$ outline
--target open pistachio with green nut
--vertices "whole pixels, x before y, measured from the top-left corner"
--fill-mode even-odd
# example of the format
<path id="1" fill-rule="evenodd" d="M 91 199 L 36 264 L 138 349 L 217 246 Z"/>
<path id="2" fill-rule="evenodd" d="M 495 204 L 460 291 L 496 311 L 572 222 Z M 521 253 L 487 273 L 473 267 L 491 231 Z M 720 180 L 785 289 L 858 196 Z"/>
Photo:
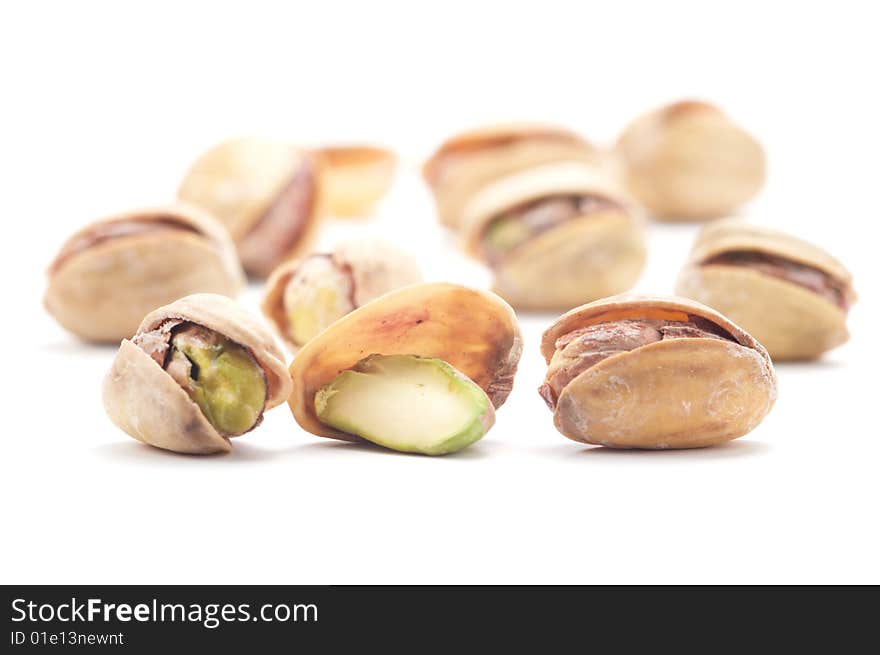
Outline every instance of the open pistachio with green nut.
<path id="1" fill-rule="evenodd" d="M 423 176 L 433 194 L 440 222 L 450 228 L 457 229 L 462 226 L 463 218 L 462 209 L 475 191 L 499 177 L 532 167 L 557 161 L 583 161 L 595 164 L 600 158 L 599 152 L 579 135 L 561 126 L 533 123 L 514 123 L 485 126 L 454 135 L 441 144 L 423 167 Z"/>
<path id="2" fill-rule="evenodd" d="M 645 263 L 645 243 L 640 217 L 624 195 L 599 168 L 580 162 L 567 161 L 537 166 L 497 179 L 473 194 L 463 210 L 463 237 L 465 250 L 489 265 L 494 273 L 493 290 L 519 310 L 564 310 L 588 301 L 629 290 L 636 282 Z"/>
<path id="3" fill-rule="evenodd" d="M 360 239 L 341 243 L 330 253 L 314 253 L 302 259 L 287 262 L 274 271 L 267 282 L 262 307 L 264 313 L 285 341 L 293 348 L 299 348 L 336 320 L 377 297 L 394 289 L 422 281 L 418 265 L 412 256 L 391 244 L 374 239 Z"/>
<path id="4" fill-rule="evenodd" d="M 376 146 L 337 145 L 318 148 L 314 152 L 321 160 L 323 203 L 329 213 L 338 216 L 357 216 L 367 214 L 380 199 L 387 193 L 393 181 L 397 158 L 393 152 Z"/>
<path id="5" fill-rule="evenodd" d="M 294 387 L 288 403 L 299 426 L 316 435 L 349 441 L 369 441 L 398 451 L 437 455 L 458 451 L 481 438 L 494 423 L 494 410 L 502 405 L 511 390 L 522 347 L 521 337 L 513 311 L 505 302 L 493 294 L 446 283 L 424 283 L 389 292 L 335 322 L 300 350 L 290 368 Z"/>
<path id="6" fill-rule="evenodd" d="M 264 277 L 282 262 L 303 252 L 310 246 L 320 213 L 320 160 L 311 153 L 283 142 L 251 137 L 226 141 L 205 152 L 192 165 L 181 184 L 178 193 L 180 199 L 205 208 L 225 224 L 236 244 L 242 264 L 249 274 Z"/>
<path id="7" fill-rule="evenodd" d="M 123 341 L 104 382 L 103 400 L 106 413 L 117 426 L 136 439 L 157 447 L 182 453 L 203 454 L 231 451 L 229 439 L 249 432 L 261 422 L 264 411 L 285 401 L 291 388 L 283 355 L 266 329 L 232 300 L 215 294 L 196 294 L 182 298 L 147 315 L 132 339 Z"/>
<path id="8" fill-rule="evenodd" d="M 737 221 L 729 220 L 707 226 L 697 238 L 688 263 L 679 276 L 676 291 L 681 295 L 696 299 L 720 311 L 754 335 L 767 349 L 774 360 L 804 360 L 813 359 L 848 340 L 847 317 L 849 308 L 856 300 L 851 274 L 841 263 L 819 247 L 778 231 Z"/>
<path id="9" fill-rule="evenodd" d="M 716 311 L 685 298 L 637 297 L 621 296 L 602 300 L 573 309 L 556 321 L 542 336 L 541 351 L 549 366 L 540 394 L 554 414 L 554 423 L 561 433 L 572 440 L 609 447 L 654 449 L 703 447 L 718 444 L 747 434 L 761 422 L 776 401 L 777 381 L 768 353 L 755 339 Z"/>
<path id="10" fill-rule="evenodd" d="M 727 215 L 756 195 L 763 185 L 765 174 L 765 155 L 759 142 L 713 105 L 701 101 L 689 100 L 674 103 L 652 111 L 634 120 L 620 136 L 616 149 L 629 192 L 657 218 L 677 220 L 704 220 Z"/>
<path id="11" fill-rule="evenodd" d="M 131 211 L 96 221 L 79 230 L 65 242 L 49 267 L 44 304 L 48 311 L 63 327 L 85 340 L 99 342 L 117 342 L 133 334 L 146 313 L 179 297 L 198 292 L 209 292 L 235 296 L 244 284 L 244 277 L 232 242 L 223 227 L 207 214 L 193 206 L 173 205 Z"/>

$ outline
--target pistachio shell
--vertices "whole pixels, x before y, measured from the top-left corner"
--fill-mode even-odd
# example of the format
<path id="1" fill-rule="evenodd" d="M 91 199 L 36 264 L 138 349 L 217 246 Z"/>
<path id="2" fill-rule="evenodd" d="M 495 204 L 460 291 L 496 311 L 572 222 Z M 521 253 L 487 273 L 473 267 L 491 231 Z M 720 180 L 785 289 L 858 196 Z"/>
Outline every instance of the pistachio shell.
<path id="1" fill-rule="evenodd" d="M 498 177 L 538 165 L 558 161 L 587 161 L 595 164 L 601 158 L 596 149 L 576 134 L 567 129 L 551 125 L 521 123 L 483 127 L 456 135 L 444 142 L 424 165 L 423 176 L 433 192 L 440 221 L 449 228 L 458 229 L 462 224 L 462 209 L 474 192 Z"/>
<path id="2" fill-rule="evenodd" d="M 464 248 L 475 257 L 482 257 L 482 240 L 488 225 L 506 210 L 532 200 L 559 194 L 575 194 L 594 195 L 612 200 L 617 206 L 603 209 L 570 219 L 527 240 L 493 264 L 495 275 L 493 290 L 517 308 L 530 310 L 565 309 L 588 301 L 626 291 L 636 283 L 644 265 L 646 253 L 641 219 L 622 192 L 596 167 L 577 162 L 556 162 L 500 178 L 473 195 L 462 211 Z"/>
<path id="3" fill-rule="evenodd" d="M 286 143 L 252 137 L 226 141 L 208 150 L 195 161 L 182 181 L 178 193 L 179 198 L 208 210 L 225 224 L 237 245 L 244 269 L 253 275 L 266 276 L 282 261 L 301 253 L 311 245 L 320 210 L 318 181 L 320 176 L 318 159 L 308 152 Z M 308 194 L 303 201 L 305 214 L 299 217 L 298 194 Z"/>
<path id="4" fill-rule="evenodd" d="M 50 267 L 44 303 L 48 311 L 69 331 L 86 340 L 101 342 L 116 342 L 132 335 L 147 312 L 182 296 L 201 291 L 235 296 L 243 286 L 244 278 L 231 241 L 223 228 L 207 214 L 192 206 L 175 205 L 127 212 L 89 224 L 69 238 Z M 143 227 L 144 231 L 125 232 L 127 226 Z"/>
<path id="5" fill-rule="evenodd" d="M 541 350 L 549 365 L 556 350 L 557 340 L 575 330 L 594 324 L 635 318 L 687 321 L 692 316 L 708 321 L 728 335 L 730 339 L 686 338 L 659 341 L 609 356 L 583 371 L 561 390 L 554 412 L 554 422 L 561 433 L 575 441 L 621 448 L 688 448 L 712 445 L 742 436 L 754 428 L 770 410 L 776 398 L 776 378 L 767 352 L 750 335 L 718 313 L 698 303 L 682 298 L 616 297 L 595 302 L 575 309 L 562 316 L 543 336 Z"/>
<path id="6" fill-rule="evenodd" d="M 103 384 L 103 402 L 107 414 L 116 425 L 134 438 L 154 446 L 178 452 L 199 454 L 230 451 L 229 441 L 218 433 L 186 391 L 144 350 L 126 339 L 122 343 Z M 181 320 L 208 328 L 246 348 L 263 369 L 268 387 L 265 409 L 275 407 L 287 399 L 291 386 L 283 355 L 266 328 L 231 299 L 214 294 L 194 294 L 157 309 L 144 318 L 138 330 L 138 335 L 151 332 L 169 320 Z"/>
<path id="7" fill-rule="evenodd" d="M 513 310 L 502 300 L 493 294 L 446 283 L 426 283 L 406 287 L 383 295 L 337 321 L 303 347 L 299 352 L 290 368 L 293 386 L 289 404 L 296 420 L 307 431 L 320 436 L 352 441 L 360 439 L 322 424 L 315 415 L 314 398 L 320 388 L 370 354 L 393 355 L 416 355 L 445 361 L 482 388 L 497 409 L 509 395 L 522 347 L 521 337 Z"/>
<path id="8" fill-rule="evenodd" d="M 354 308 L 359 307 L 389 291 L 421 281 L 422 277 L 417 263 L 410 254 L 382 241 L 371 239 L 360 239 L 340 243 L 329 255 L 314 254 L 310 256 L 328 256 L 338 270 L 346 271 L 351 277 L 352 290 L 351 299 Z M 265 294 L 261 305 L 263 312 L 287 344 L 294 349 L 304 345 L 292 335 L 288 313 L 285 309 L 284 295 L 287 287 L 303 260 L 294 260 L 285 263 L 275 270 L 267 282 Z"/>
<path id="9" fill-rule="evenodd" d="M 824 296 L 794 282 L 743 265 L 703 263 L 714 257 L 732 252 L 751 252 L 778 257 L 814 268 L 840 284 L 847 305 L 855 301 L 851 275 L 842 264 L 818 247 L 777 231 L 736 221 L 724 221 L 703 229 L 695 244 L 689 262 L 679 276 L 675 291 L 681 295 L 693 298 L 720 311 L 750 331 L 767 349 L 774 360 L 791 360 L 812 359 L 848 340 L 849 334 L 846 326 L 847 310 Z"/>
<path id="10" fill-rule="evenodd" d="M 322 191 L 325 205 L 329 213 L 340 216 L 355 216 L 367 213 L 387 193 L 392 183 L 397 159 L 393 152 L 381 148 L 365 146 L 330 146 L 319 149 L 316 154 L 323 160 L 322 173 Z"/>
<path id="11" fill-rule="evenodd" d="M 683 101 L 666 106 L 643 115 L 631 123 L 620 137 L 617 146 L 627 184 L 632 194 L 660 219 L 699 220 L 718 217 L 728 214 L 757 194 L 764 182 L 765 164 L 763 149 L 753 137 L 736 125 L 716 107 L 700 101 Z"/>

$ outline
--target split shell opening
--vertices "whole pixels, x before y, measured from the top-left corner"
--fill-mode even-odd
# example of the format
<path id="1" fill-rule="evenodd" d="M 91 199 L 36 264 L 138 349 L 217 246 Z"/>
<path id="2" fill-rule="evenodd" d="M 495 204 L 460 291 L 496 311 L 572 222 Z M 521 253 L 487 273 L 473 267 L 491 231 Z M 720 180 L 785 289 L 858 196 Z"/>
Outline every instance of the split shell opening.
<path id="1" fill-rule="evenodd" d="M 183 296 L 199 292 L 236 296 L 244 285 L 244 277 L 233 244 L 223 227 L 207 214 L 193 206 L 171 205 L 127 212 L 91 223 L 75 233 L 64 244 L 48 269 L 48 284 L 44 299 L 46 310 L 66 329 L 84 340 L 96 342 L 117 342 L 133 335 L 144 316 L 152 310 Z"/>
<path id="2" fill-rule="evenodd" d="M 301 347 L 335 321 L 357 308 L 389 291 L 422 281 L 422 277 L 416 260 L 408 253 L 388 243 L 374 239 L 340 242 L 331 253 L 314 253 L 302 259 L 284 263 L 269 277 L 261 306 L 264 314 L 287 344 L 294 349 Z"/>
<path id="3" fill-rule="evenodd" d="M 230 438 L 246 433 L 259 425 L 264 411 L 280 404 L 287 399 L 291 386 L 283 355 L 266 328 L 231 299 L 215 294 L 194 294 L 157 309 L 146 316 L 132 339 L 123 341 L 105 378 L 103 388 L 104 407 L 112 422 L 132 437 L 156 447 L 181 453 L 204 454 L 231 451 Z"/>
<path id="4" fill-rule="evenodd" d="M 698 236 L 687 264 L 678 277 L 676 292 L 714 308 L 744 328 L 764 345 L 775 361 L 814 359 L 848 340 L 847 317 L 850 306 L 856 301 L 851 274 L 844 266 L 821 248 L 781 232 L 739 221 L 730 220 L 708 225 Z"/>
<path id="5" fill-rule="evenodd" d="M 355 434 L 339 427 L 346 422 L 337 415 L 329 424 L 318 415 L 318 410 L 327 403 L 315 403 L 319 393 L 326 397 L 329 386 L 347 371 L 356 371 L 380 360 L 370 356 L 403 356 L 408 362 L 426 362 L 434 377 L 448 381 L 458 375 L 482 390 L 495 410 L 502 405 L 510 392 L 522 349 L 522 340 L 513 310 L 495 294 L 446 283 L 424 283 L 398 289 L 373 300 L 334 323 L 302 348 L 289 368 L 294 387 L 288 401 L 294 417 L 302 428 L 316 435 L 349 441 L 363 441 L 366 434 Z M 390 448 L 412 450 L 413 443 L 431 442 L 418 452 L 427 452 L 437 445 L 436 435 L 415 434 L 405 443 L 387 437 L 393 432 L 390 426 L 381 438 L 373 428 L 369 435 L 372 440 Z M 395 401 L 394 407 L 409 414 L 417 409 L 417 404 L 408 407 Z M 413 424 L 409 417 L 389 415 L 388 420 Z M 489 413 L 479 415 L 487 430 L 490 424 Z M 400 378 L 391 382 L 386 375 L 389 390 L 402 383 Z M 462 447 L 470 442 L 465 439 L 454 445 Z M 402 373 L 407 368 L 397 367 L 396 373 Z"/>
<path id="6" fill-rule="evenodd" d="M 713 310 L 685 298 L 637 297 L 620 296 L 591 303 L 567 312 L 543 334 L 541 349 L 549 367 L 540 394 L 554 413 L 554 424 L 563 435 L 575 441 L 609 447 L 654 449 L 703 447 L 718 444 L 747 434 L 768 414 L 777 397 L 777 380 L 769 357 L 764 348 L 743 330 Z"/>
<path id="7" fill-rule="evenodd" d="M 180 185 L 178 195 L 179 199 L 206 209 L 224 224 L 235 242 L 242 265 L 248 274 L 258 277 L 267 277 L 280 263 L 303 253 L 311 246 L 321 214 L 320 159 L 312 153 L 283 142 L 253 137 L 233 139 L 219 144 L 204 153 L 193 163 Z"/>
<path id="8" fill-rule="evenodd" d="M 600 168 L 579 162 L 568 161 L 538 166 L 500 178 L 476 192 L 464 208 L 462 234 L 465 251 L 488 264 L 494 273 L 493 290 L 519 310 L 565 310 L 583 303 L 627 291 L 638 281 L 646 259 L 644 229 L 641 217 L 626 196 Z"/>

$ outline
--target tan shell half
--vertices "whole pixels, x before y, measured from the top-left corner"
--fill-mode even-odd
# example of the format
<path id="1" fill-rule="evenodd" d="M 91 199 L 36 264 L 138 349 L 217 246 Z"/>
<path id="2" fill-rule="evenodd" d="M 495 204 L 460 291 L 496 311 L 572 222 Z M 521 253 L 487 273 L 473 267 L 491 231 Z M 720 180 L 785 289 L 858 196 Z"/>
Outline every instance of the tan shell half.
<path id="1" fill-rule="evenodd" d="M 817 246 L 777 231 L 736 221 L 724 221 L 706 227 L 696 241 L 688 263 L 679 275 L 675 293 L 697 300 L 718 310 L 746 329 L 765 346 L 774 360 L 804 360 L 813 359 L 848 340 L 847 311 L 827 298 L 800 285 L 744 266 L 702 264 L 706 260 L 726 252 L 745 251 L 778 256 L 820 270 L 839 282 L 846 290 L 847 302 L 852 303 L 856 298 L 850 273 L 839 261 Z"/>
<path id="2" fill-rule="evenodd" d="M 657 109 L 638 118 L 628 126 L 619 139 L 617 147 L 627 185 L 633 196 L 658 218 L 677 220 L 703 220 L 727 215 L 757 194 L 765 180 L 765 155 L 759 142 L 711 104 L 698 101 L 682 101 Z"/>
<path id="3" fill-rule="evenodd" d="M 271 238 L 269 243 L 255 243 L 253 231 L 279 200 L 284 202 L 284 195 L 298 173 L 308 172 L 313 187 L 310 210 L 296 242 L 284 255 L 284 259 L 295 256 L 307 250 L 313 240 L 315 227 L 322 211 L 320 203 L 320 159 L 305 150 L 284 142 L 254 137 L 245 137 L 225 141 L 204 152 L 191 166 L 180 185 L 177 195 L 180 199 L 206 209 L 226 226 L 238 247 L 242 263 L 248 272 L 260 276 L 267 276 L 279 262 L 276 254 L 263 254 L 271 248 L 278 239 Z"/>
<path id="4" fill-rule="evenodd" d="M 564 388 L 559 396 L 554 415 L 555 425 L 562 434 L 576 441 L 618 448 L 686 448 L 710 446 L 745 435 L 760 423 L 773 406 L 777 393 L 777 381 L 769 356 L 762 346 L 740 328 L 710 308 L 683 298 L 629 297 L 619 296 L 585 305 L 566 313 L 544 333 L 540 350 L 549 364 L 553 356 L 557 339 L 577 329 L 593 324 L 632 318 L 649 318 L 684 321 L 690 316 L 698 316 L 715 324 L 731 335 L 732 341 L 703 338 L 691 338 L 664 340 L 608 357 L 581 373 Z"/>
<path id="5" fill-rule="evenodd" d="M 114 424 L 134 438 L 157 447 L 182 453 L 201 454 L 231 451 L 230 442 L 218 433 L 180 385 L 143 350 L 129 340 L 124 340 L 103 383 L 103 401 L 106 412 Z M 266 373 L 268 391 L 265 410 L 274 407 L 287 400 L 291 385 L 283 354 L 266 328 L 234 301 L 215 294 L 195 294 L 178 300 L 149 314 L 138 329 L 139 334 L 149 332 L 170 319 L 179 319 L 204 326 L 247 348 Z"/>
<path id="6" fill-rule="evenodd" d="M 493 290 L 519 310 L 564 310 L 592 300 L 623 292 L 635 285 L 644 267 L 646 252 L 642 219 L 623 192 L 598 168 L 581 162 L 558 162 L 533 168 L 500 178 L 474 194 L 463 210 L 463 237 L 465 250 L 474 257 L 482 258 L 481 241 L 489 223 L 506 210 L 526 202 L 550 195 L 576 193 L 592 194 L 614 200 L 621 207 L 598 211 L 571 219 L 534 237 L 516 248 L 495 264 Z"/>
<path id="7" fill-rule="evenodd" d="M 440 222 L 456 230 L 462 225 L 462 207 L 474 192 L 498 177 L 538 165 L 558 161 L 586 161 L 596 165 L 600 159 L 599 152 L 575 132 L 558 126 L 530 123 L 518 123 L 482 127 L 455 135 L 443 143 L 423 166 L 423 177 L 433 192 Z"/>
<path id="8" fill-rule="evenodd" d="M 232 242 L 223 227 L 200 209 L 183 204 L 130 211 L 91 223 L 74 234 L 64 243 L 48 271 L 48 284 L 44 299 L 45 308 L 66 329 L 85 340 L 99 342 L 116 342 L 133 334 L 143 317 L 150 311 L 182 296 L 198 292 L 211 292 L 231 296 L 237 295 L 244 284 L 244 277 Z M 149 227 L 153 225 L 174 228 L 125 234 L 125 226 L 132 223 Z"/>
<path id="9" fill-rule="evenodd" d="M 371 239 L 360 239 L 340 243 L 329 256 L 339 268 L 350 272 L 353 284 L 353 303 L 356 308 L 392 290 L 420 282 L 422 278 L 418 265 L 411 255 L 387 243 Z M 267 282 L 261 307 L 264 314 L 287 344 L 294 349 L 304 345 L 291 339 L 287 314 L 284 305 L 284 292 L 302 260 L 294 260 L 283 264 L 274 271 Z"/>
<path id="10" fill-rule="evenodd" d="M 373 207 L 389 190 L 393 181 L 397 159 L 394 153 L 386 149 L 376 147 L 350 145 L 352 146 L 329 146 L 318 149 L 316 153 L 324 161 L 321 168 L 323 203 L 329 213 L 339 216 L 358 216 L 368 214 Z"/>
<path id="11" fill-rule="evenodd" d="M 288 403 L 300 427 L 316 435 L 356 442 L 359 437 L 332 429 L 318 421 L 314 409 L 314 395 L 324 385 L 368 355 L 410 354 L 444 360 L 482 388 L 496 408 L 502 405 L 510 392 L 522 348 L 522 339 L 513 309 L 494 294 L 447 283 L 425 283 L 402 288 L 381 296 L 337 321 L 301 349 L 290 367 L 294 387 Z"/>

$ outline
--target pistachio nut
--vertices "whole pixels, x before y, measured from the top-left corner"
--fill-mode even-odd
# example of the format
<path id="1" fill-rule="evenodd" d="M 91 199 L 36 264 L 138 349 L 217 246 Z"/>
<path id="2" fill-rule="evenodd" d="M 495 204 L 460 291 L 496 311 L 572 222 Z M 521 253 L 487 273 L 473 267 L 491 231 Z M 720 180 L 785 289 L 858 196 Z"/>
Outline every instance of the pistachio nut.
<path id="1" fill-rule="evenodd" d="M 765 180 L 765 157 L 763 149 L 756 139 L 734 123 L 716 107 L 705 102 L 688 100 L 674 103 L 640 116 L 628 126 L 619 138 L 616 149 L 627 185 L 633 196 L 658 218 L 677 220 L 704 220 L 727 215 L 757 194 Z"/>
<path id="2" fill-rule="evenodd" d="M 617 296 L 578 307 L 561 316 L 542 336 L 541 350 L 549 366 L 540 394 L 553 412 L 556 429 L 572 440 L 611 447 L 652 449 L 705 447 L 746 435 L 759 424 L 773 406 L 777 393 L 776 377 L 768 354 L 758 342 L 735 324 L 708 307 L 684 298 L 634 297 Z"/>
<path id="3" fill-rule="evenodd" d="M 391 290 L 422 281 L 418 265 L 412 256 L 392 245 L 373 239 L 342 242 L 330 253 L 315 253 L 304 258 L 282 264 L 269 278 L 262 306 L 263 312 L 286 342 L 293 348 L 300 347 L 336 320 L 369 301 Z"/>
<path id="4" fill-rule="evenodd" d="M 475 190 L 489 183 L 496 178 L 538 165 L 558 161 L 584 161 L 595 164 L 600 160 L 600 153 L 576 133 L 564 128 L 552 125 L 522 123 L 518 124 L 492 125 L 471 130 L 455 135 L 443 142 L 423 166 L 423 176 L 433 194 L 440 222 L 449 228 L 458 229 L 462 223 L 462 208 Z"/>
<path id="5" fill-rule="evenodd" d="M 490 266 L 494 274 L 493 290 L 519 310 L 564 310 L 588 301 L 626 291 L 636 283 L 645 263 L 644 233 L 641 218 L 623 193 L 597 167 L 581 162 L 557 162 L 534 167 L 499 178 L 474 193 L 462 210 L 464 249 Z"/>
<path id="6" fill-rule="evenodd" d="M 180 186 L 178 193 L 179 198 L 208 210 L 226 225 L 236 244 L 244 269 L 251 275 L 265 277 L 280 263 L 307 249 L 311 243 L 320 212 L 319 161 L 314 155 L 288 144 L 259 138 L 239 138 L 221 143 L 201 155 L 190 168 Z"/>
<path id="7" fill-rule="evenodd" d="M 132 339 L 123 341 L 103 384 L 103 401 L 106 412 L 114 424 L 134 438 L 153 446 L 182 453 L 201 454 L 231 451 L 229 439 L 253 430 L 261 422 L 264 411 L 287 400 L 291 384 L 282 353 L 265 327 L 232 300 L 216 294 L 194 294 L 157 309 L 146 316 Z"/>
<path id="8" fill-rule="evenodd" d="M 349 441 L 368 440 L 397 450 L 441 454 L 464 447 L 483 435 L 493 422 L 494 410 L 502 405 L 511 390 L 523 343 L 513 310 L 494 294 L 446 283 L 422 283 L 394 290 L 364 305 L 329 326 L 300 350 L 290 368 L 294 388 L 288 402 L 299 426 L 316 435 Z"/>
<path id="9" fill-rule="evenodd" d="M 209 292 L 235 296 L 244 284 L 244 277 L 228 234 L 212 217 L 192 206 L 177 205 L 131 211 L 94 222 L 73 234 L 63 245 L 48 269 L 48 283 L 44 298 L 45 308 L 64 328 L 83 339 L 98 342 L 116 342 L 133 334 L 143 317 L 151 310 L 182 296 L 198 292 Z"/>
<path id="10" fill-rule="evenodd" d="M 848 340 L 847 319 L 848 309 L 857 300 L 850 273 L 841 263 L 819 247 L 781 232 L 728 219 L 705 227 L 697 239 L 687 264 L 678 277 L 676 292 L 704 303 L 721 312 L 753 334 L 767 349 L 774 360 L 804 360 L 813 359 Z"/>
<path id="11" fill-rule="evenodd" d="M 396 157 L 393 152 L 379 147 L 353 146 L 329 146 L 318 149 L 315 154 L 322 159 L 322 180 L 321 184 L 325 207 L 329 213 L 339 216 L 357 216 L 369 213 L 375 204 L 387 193 L 392 183 L 396 165 Z"/>

